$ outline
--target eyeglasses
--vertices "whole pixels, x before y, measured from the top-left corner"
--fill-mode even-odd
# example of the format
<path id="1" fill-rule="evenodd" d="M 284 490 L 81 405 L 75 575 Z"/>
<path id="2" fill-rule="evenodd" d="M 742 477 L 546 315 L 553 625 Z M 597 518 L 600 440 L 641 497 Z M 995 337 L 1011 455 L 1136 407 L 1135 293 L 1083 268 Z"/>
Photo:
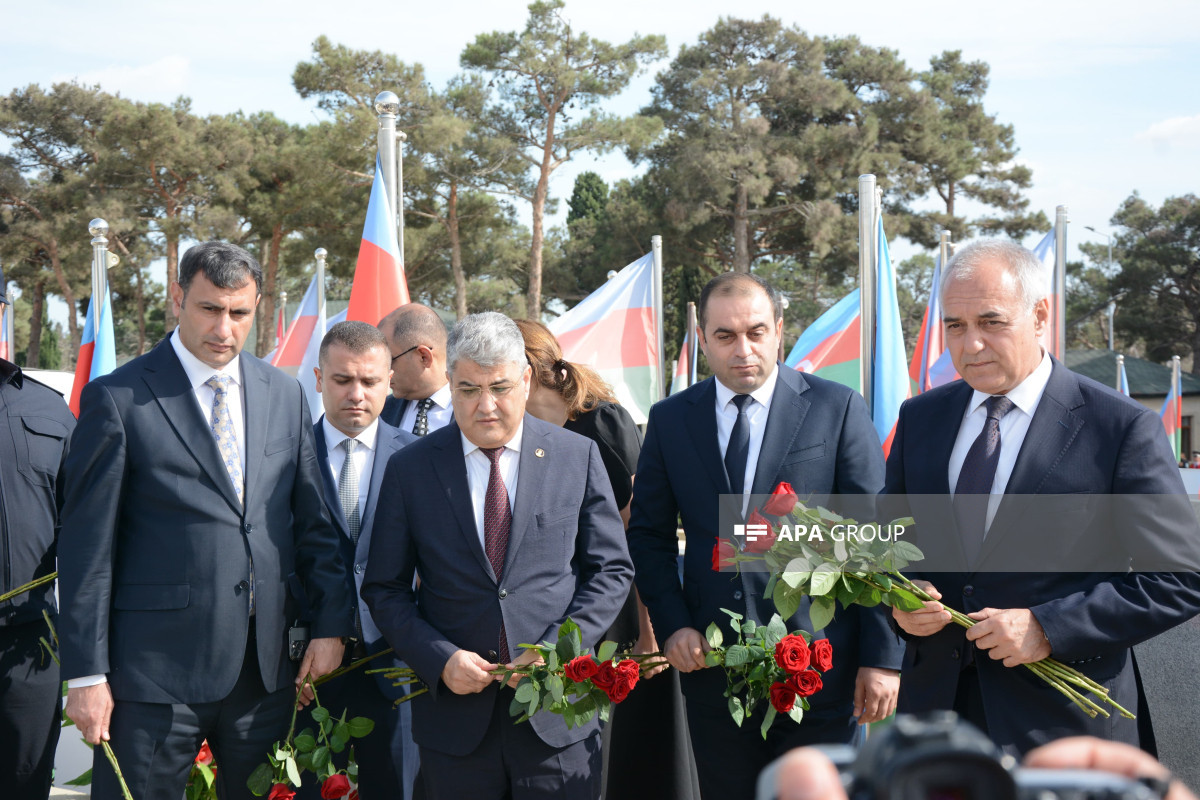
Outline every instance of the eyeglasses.
<path id="1" fill-rule="evenodd" d="M 395 361 L 422 346 L 423 345 L 418 344 L 411 347 L 401 353 L 397 355 L 392 357 L 391 364 L 394 366 Z M 429 346 L 429 349 L 432 350 L 432 346 Z"/>
<path id="2" fill-rule="evenodd" d="M 484 387 L 474 386 L 464 386 L 451 389 L 463 401 L 470 402 L 478 401 L 481 398 Z M 503 398 L 507 395 L 515 388 L 516 384 L 497 384 L 486 387 L 488 391 L 494 399 L 499 400 Z"/>

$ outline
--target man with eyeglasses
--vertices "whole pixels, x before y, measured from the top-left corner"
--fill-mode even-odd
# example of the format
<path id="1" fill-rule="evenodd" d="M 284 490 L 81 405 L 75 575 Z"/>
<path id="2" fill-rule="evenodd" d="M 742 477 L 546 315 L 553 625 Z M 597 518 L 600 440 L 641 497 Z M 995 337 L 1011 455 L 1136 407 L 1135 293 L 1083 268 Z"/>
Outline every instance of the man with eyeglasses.
<path id="1" fill-rule="evenodd" d="M 497 668 L 532 663 L 538 653 L 520 648 L 522 642 L 556 641 L 559 625 L 568 617 L 580 626 L 583 642 L 597 643 L 616 616 L 633 577 L 623 527 L 599 451 L 593 442 L 524 413 L 531 377 L 519 328 L 505 316 L 492 312 L 467 317 L 456 325 L 446 345 L 455 421 L 411 445 L 390 460 L 383 481 L 362 595 L 385 638 L 430 688 L 412 701 L 414 739 L 420 747 L 424 796 L 524 800 L 593 800 L 599 795 L 600 759 L 598 720 L 570 729 L 559 714 L 535 714 L 527 724 L 516 724 L 509 711 L 517 676 L 501 687 Z M 421 583 L 414 591 L 413 572 L 420 571 Z"/>
<path id="2" fill-rule="evenodd" d="M 446 328 L 440 317 L 430 308 L 418 303 L 409 303 L 396 308 L 381 320 L 377 327 L 388 337 L 393 375 L 391 382 L 392 395 L 387 398 L 380 420 L 419 437 L 446 426 L 452 418 L 451 395 L 446 376 Z"/>

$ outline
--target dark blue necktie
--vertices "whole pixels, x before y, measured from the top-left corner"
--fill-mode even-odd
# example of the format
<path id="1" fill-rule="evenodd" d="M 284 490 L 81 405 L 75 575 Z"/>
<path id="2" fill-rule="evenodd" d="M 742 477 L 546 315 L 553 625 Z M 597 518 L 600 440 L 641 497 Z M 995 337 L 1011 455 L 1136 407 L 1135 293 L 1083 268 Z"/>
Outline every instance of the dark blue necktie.
<path id="1" fill-rule="evenodd" d="M 730 436 L 724 459 L 725 466 L 732 494 L 741 495 L 744 491 L 744 482 L 749 453 L 750 435 L 750 426 L 746 410 L 752 398 L 749 394 L 738 394 L 731 399 L 738 409 L 738 414 Z"/>
<path id="2" fill-rule="evenodd" d="M 972 566 L 980 553 L 985 534 L 988 500 L 995 477 L 1001 446 L 999 424 L 1002 417 L 1014 408 L 1014 403 L 1005 396 L 992 396 L 985 401 L 987 418 L 983 429 L 971 446 L 963 463 L 956 486 L 954 508 L 968 567 Z"/>

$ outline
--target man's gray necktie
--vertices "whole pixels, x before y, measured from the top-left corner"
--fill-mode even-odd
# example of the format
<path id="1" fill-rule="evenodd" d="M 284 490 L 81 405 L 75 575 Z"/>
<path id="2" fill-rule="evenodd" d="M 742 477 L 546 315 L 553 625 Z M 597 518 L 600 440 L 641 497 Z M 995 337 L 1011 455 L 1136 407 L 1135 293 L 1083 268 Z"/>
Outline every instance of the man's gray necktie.
<path id="1" fill-rule="evenodd" d="M 228 393 L 232 378 L 225 375 L 213 375 L 204 383 L 214 391 L 214 398 L 210 421 L 210 428 L 215 438 L 226 469 L 240 502 L 244 502 L 244 477 L 238 447 L 238 443 L 228 403 Z"/>
<path id="2" fill-rule="evenodd" d="M 359 443 L 356 439 L 348 438 L 342 441 L 341 446 L 345 452 L 345 456 L 338 480 L 338 496 L 351 537 L 352 542 L 357 545 L 360 533 L 361 521 L 359 506 L 359 472 L 353 458 L 353 454 Z"/>
<path id="3" fill-rule="evenodd" d="M 418 402 L 416 417 L 412 433 L 419 437 L 427 435 L 429 431 L 428 424 L 428 412 L 435 402 L 430 398 L 426 398 Z"/>
<path id="4" fill-rule="evenodd" d="M 999 428 L 1000 419 L 1014 408 L 1014 403 L 1005 396 L 992 396 L 985 401 L 987 418 L 983 429 L 971 446 L 966 456 L 956 485 L 954 508 L 968 567 L 973 566 L 981 550 L 985 535 L 988 500 L 995 477 L 1001 446 L 1001 440 Z"/>

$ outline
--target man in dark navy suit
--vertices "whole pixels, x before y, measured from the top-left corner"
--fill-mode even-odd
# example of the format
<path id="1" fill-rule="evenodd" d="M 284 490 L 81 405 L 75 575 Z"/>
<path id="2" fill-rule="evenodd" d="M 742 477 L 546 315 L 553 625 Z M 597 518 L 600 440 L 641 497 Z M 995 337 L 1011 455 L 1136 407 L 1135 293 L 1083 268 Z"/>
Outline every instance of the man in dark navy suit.
<path id="1" fill-rule="evenodd" d="M 670 664 L 680 670 L 702 794 L 706 798 L 751 797 L 757 772 L 786 749 L 805 744 L 854 741 L 858 724 L 888 717 L 895 705 L 901 647 L 880 609 L 844 608 L 824 631 L 834 646 L 834 666 L 800 726 L 783 719 L 773 725 L 765 742 L 758 731 L 760 718 L 735 726 L 724 699 L 725 677 L 720 669 L 703 669 L 708 645 L 702 633 L 712 621 L 727 629 L 726 608 L 766 623 L 775 608 L 765 595 L 766 573 L 715 571 L 711 565 L 715 545 L 733 532 L 718 530 L 720 495 L 767 494 L 785 480 L 801 495 L 875 495 L 883 481 L 883 453 L 862 397 L 847 387 L 781 367 L 776 361 L 783 322 L 780 298 L 772 286 L 756 276 L 729 272 L 710 281 L 699 298 L 700 341 L 715 376 L 653 406 L 635 480 L 629 540 L 638 588 Z M 682 587 L 678 578 L 676 524 L 681 517 L 686 539 Z M 805 604 L 787 623 L 789 630 L 812 629 Z"/>
<path id="2" fill-rule="evenodd" d="M 62 493 L 62 470 L 75 420 L 60 394 L 24 374 L 15 363 L 0 357 L 0 593 L 6 593 L 54 571 L 58 522 Z M 17 800 L 43 800 L 50 791 L 55 749 L 61 727 L 61 688 L 58 665 L 52 653 L 40 643 L 51 638 L 43 614 L 53 621 L 57 615 L 53 582 L 18 596 L 0 606 L 0 775 L 8 776 L 4 794 Z M 7 311 L 4 275 L 0 269 L 0 326 Z"/>
<path id="3" fill-rule="evenodd" d="M 1046 352 L 1038 340 L 1049 327 L 1048 275 L 1034 254 L 1011 242 L 983 241 L 960 249 L 942 277 L 943 319 L 950 356 L 963 379 L 905 402 L 887 464 L 887 490 L 903 507 L 885 505 L 891 517 L 911 511 L 926 560 L 912 569 L 924 569 L 930 594 L 978 621 L 965 632 L 936 601 L 915 612 L 892 611 L 907 641 L 899 710 L 955 709 L 1007 750 L 1020 753 L 1061 736 L 1084 733 L 1145 746 L 1153 746 L 1132 646 L 1194 616 L 1200 608 L 1200 584 L 1194 571 L 1195 519 L 1188 508 L 1175 461 L 1158 415 L 1109 388 L 1073 373 Z M 1022 666 L 1049 656 L 1069 663 L 1110 689 L 1113 697 L 1140 719 L 1089 717 Z"/>
<path id="4" fill-rule="evenodd" d="M 321 466 L 326 505 L 340 536 L 342 555 L 353 591 L 356 633 L 342 664 L 388 647 L 358 593 L 364 577 L 384 471 L 390 457 L 417 438 L 378 420 L 389 389 L 390 355 L 386 339 L 379 329 L 363 322 L 349 321 L 334 325 L 321 341 L 316 379 L 325 412 L 314 428 L 317 457 Z M 321 702 L 335 714 L 345 709 L 349 716 L 364 716 L 375 722 L 373 733 L 354 743 L 359 772 L 358 789 L 364 800 L 409 797 L 419 761 L 411 738 L 408 706 L 392 707 L 401 694 L 388 680 L 358 669 L 327 684 L 321 691 Z M 319 785 L 308 781 L 298 794 L 303 797 L 319 798 Z M 395 658 L 382 657 L 367 667 L 403 666 Z"/>
<path id="5" fill-rule="evenodd" d="M 391 349 L 392 395 L 387 398 L 381 418 L 385 422 L 420 437 L 447 425 L 452 420 L 451 393 L 446 376 L 447 356 L 446 352 L 447 334 L 445 324 L 433 309 L 418 303 L 408 303 L 392 311 L 377 326 L 387 337 Z"/>

